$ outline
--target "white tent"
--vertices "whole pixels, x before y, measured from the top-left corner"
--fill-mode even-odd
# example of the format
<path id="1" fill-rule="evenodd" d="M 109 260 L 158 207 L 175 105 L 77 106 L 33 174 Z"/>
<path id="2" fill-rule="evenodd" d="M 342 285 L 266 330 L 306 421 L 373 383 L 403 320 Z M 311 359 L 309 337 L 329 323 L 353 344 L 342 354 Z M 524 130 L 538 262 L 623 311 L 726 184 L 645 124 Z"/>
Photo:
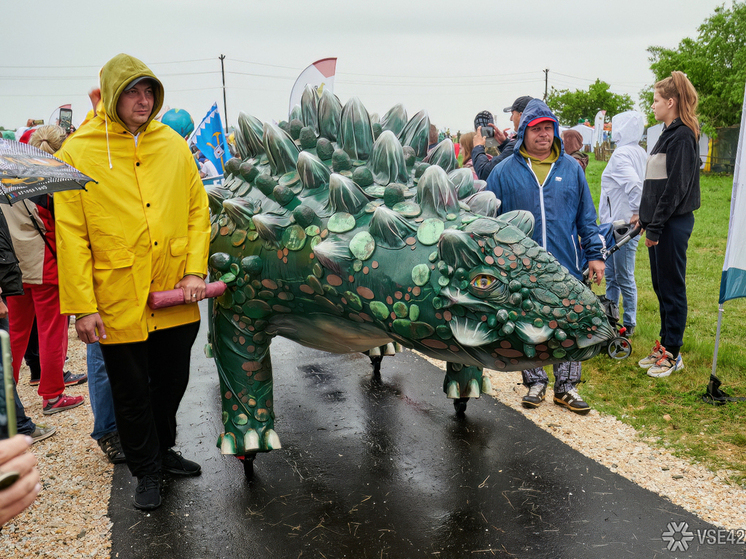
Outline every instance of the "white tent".
<path id="1" fill-rule="evenodd" d="M 594 132 L 594 128 L 587 126 L 583 124 L 579 124 L 570 128 L 570 129 L 579 132 L 583 138 L 583 144 L 586 145 L 591 146 L 593 142 Z"/>

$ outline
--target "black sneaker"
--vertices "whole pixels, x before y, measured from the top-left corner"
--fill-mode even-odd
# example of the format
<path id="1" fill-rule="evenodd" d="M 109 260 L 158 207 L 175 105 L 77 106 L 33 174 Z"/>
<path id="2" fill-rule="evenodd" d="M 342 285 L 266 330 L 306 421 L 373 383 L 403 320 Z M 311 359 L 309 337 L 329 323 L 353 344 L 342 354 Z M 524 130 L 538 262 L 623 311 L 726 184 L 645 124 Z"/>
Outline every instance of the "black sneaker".
<path id="1" fill-rule="evenodd" d="M 522 405 L 526 408 L 537 408 L 544 399 L 546 394 L 547 384 L 539 382 L 535 382 L 529 386 L 529 391 L 522 399 Z"/>
<path id="2" fill-rule="evenodd" d="M 122 449 L 121 443 L 118 432 L 114 431 L 105 435 L 100 439 L 97 442 L 99 446 L 111 464 L 117 464 L 124 463 L 126 459 Z"/>
<path id="3" fill-rule="evenodd" d="M 64 373 L 64 382 L 65 386 L 72 386 L 79 385 L 85 383 L 88 379 L 88 374 L 84 373 L 77 375 L 72 374 L 72 373 L 68 371 Z"/>
<path id="4" fill-rule="evenodd" d="M 171 474 L 185 476 L 196 476 L 201 474 L 201 466 L 195 462 L 186 459 L 181 456 L 181 454 L 171 449 L 166 449 L 161 456 L 161 470 Z"/>
<path id="5" fill-rule="evenodd" d="M 560 393 L 555 393 L 554 398 L 554 403 L 568 408 L 569 410 L 581 415 L 589 413 L 590 409 L 589 405 L 582 399 L 574 387 L 566 392 Z"/>
<path id="6" fill-rule="evenodd" d="M 161 505 L 160 489 L 161 483 L 158 475 L 146 475 L 138 479 L 138 484 L 135 492 L 134 501 L 134 505 L 137 509 L 144 510 L 153 510 L 157 508 Z"/>

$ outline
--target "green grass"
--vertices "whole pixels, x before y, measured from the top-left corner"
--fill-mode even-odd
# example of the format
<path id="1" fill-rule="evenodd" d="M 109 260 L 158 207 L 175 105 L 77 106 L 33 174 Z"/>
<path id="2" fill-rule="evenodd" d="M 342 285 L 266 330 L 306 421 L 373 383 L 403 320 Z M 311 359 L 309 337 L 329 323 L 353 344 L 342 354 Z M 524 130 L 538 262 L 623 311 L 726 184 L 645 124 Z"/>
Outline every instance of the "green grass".
<path id="1" fill-rule="evenodd" d="M 651 437 L 681 456 L 698 462 L 714 470 L 725 468 L 732 471 L 731 480 L 746 486 L 746 402 L 715 406 L 701 402 L 712 368 L 718 313 L 718 298 L 727 237 L 733 177 L 729 175 L 701 175 L 702 206 L 695 214 L 695 225 L 688 249 L 687 280 L 688 318 L 682 353 L 685 369 L 662 379 L 652 379 L 637 365 L 637 361 L 647 355 L 658 336 L 660 326 L 657 301 L 651 285 L 648 252 L 641 239 L 636 258 L 636 277 L 638 289 L 638 314 L 632 355 L 625 360 L 614 360 L 602 354 L 585 363 L 583 394 L 595 409 L 614 416 L 638 430 L 644 437 Z M 725 302 L 716 373 L 723 383 L 722 389 L 734 396 L 746 396 L 746 298 Z M 606 164 L 592 157 L 586 173 L 594 199 L 598 205 L 601 175 Z M 594 286 L 595 293 L 602 294 L 603 287 Z"/>

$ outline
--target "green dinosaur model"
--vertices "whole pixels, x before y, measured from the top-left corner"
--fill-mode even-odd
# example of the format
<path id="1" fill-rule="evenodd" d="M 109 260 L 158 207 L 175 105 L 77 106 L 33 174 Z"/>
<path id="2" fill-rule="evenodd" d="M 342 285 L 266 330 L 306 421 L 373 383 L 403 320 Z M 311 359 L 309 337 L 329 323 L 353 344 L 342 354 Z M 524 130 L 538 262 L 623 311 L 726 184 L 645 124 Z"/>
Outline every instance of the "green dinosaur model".
<path id="1" fill-rule="evenodd" d="M 222 452 L 252 459 L 256 453 L 281 448 L 274 426 L 273 389 L 270 342 L 277 334 L 310 347 L 337 353 L 366 352 L 374 359 L 384 353 L 393 355 L 397 344 L 447 362 L 444 391 L 461 413 L 467 400 L 491 389 L 482 368 L 510 371 L 566 360 L 578 361 L 592 357 L 613 333 L 595 295 L 530 238 L 534 220 L 529 212 L 513 212 L 498 217 L 499 202 L 468 169 L 458 169 L 452 142 L 446 139 L 427 155 L 429 117 L 422 111 L 409 119 L 399 104 L 375 124 L 359 100 L 353 98 L 344 106 L 327 90 L 320 95 L 308 87 L 290 122 L 275 126 L 241 113 L 235 139 L 238 156 L 227 162 L 225 184 L 208 190 L 212 216 L 210 276 L 228 283 L 229 289 L 212 304 L 210 346 L 220 375 L 225 432 L 217 441 Z"/>

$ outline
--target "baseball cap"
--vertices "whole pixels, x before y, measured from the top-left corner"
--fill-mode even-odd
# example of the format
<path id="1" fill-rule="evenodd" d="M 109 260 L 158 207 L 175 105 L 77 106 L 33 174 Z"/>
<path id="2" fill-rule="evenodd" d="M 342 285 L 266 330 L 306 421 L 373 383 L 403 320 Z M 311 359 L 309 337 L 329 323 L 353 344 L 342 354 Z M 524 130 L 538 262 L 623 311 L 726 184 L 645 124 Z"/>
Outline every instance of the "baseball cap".
<path id="1" fill-rule="evenodd" d="M 152 81 L 150 77 L 146 76 L 141 76 L 143 77 L 136 78 L 129 83 L 127 85 L 124 90 L 124 91 L 128 91 L 129 90 L 139 83 L 144 80 L 147 80 Z"/>
<path id="2" fill-rule="evenodd" d="M 506 108 L 502 110 L 506 113 L 511 113 L 509 112 L 516 111 L 522 113 L 525 109 L 527 105 L 533 98 L 530 96 L 521 96 L 516 99 L 510 107 L 506 107 Z"/>
<path id="3" fill-rule="evenodd" d="M 534 126 L 541 122 L 546 121 L 550 121 L 557 124 L 557 120 L 551 117 L 545 116 L 542 117 L 538 117 L 529 122 L 528 122 L 526 126 L 529 127 Z"/>

